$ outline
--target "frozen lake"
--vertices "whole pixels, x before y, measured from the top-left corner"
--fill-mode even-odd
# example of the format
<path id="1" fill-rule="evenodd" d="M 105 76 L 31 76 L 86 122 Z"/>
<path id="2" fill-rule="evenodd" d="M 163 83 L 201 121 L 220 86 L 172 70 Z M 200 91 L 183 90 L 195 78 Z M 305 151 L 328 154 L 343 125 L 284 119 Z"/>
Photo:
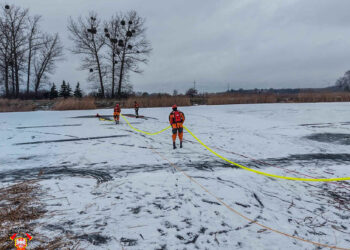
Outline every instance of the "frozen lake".
<path id="1" fill-rule="evenodd" d="M 112 115 L 113 109 L 80 111 L 45 111 L 14 113 L 0 113 L 0 182 L 2 186 L 26 179 L 38 179 L 45 193 L 40 199 L 45 203 L 50 215 L 37 222 L 37 227 L 32 230 L 54 236 L 74 235 L 79 241 L 82 249 L 291 249 L 316 249 L 315 245 L 264 228 L 231 211 L 203 189 L 207 190 L 243 216 L 275 230 L 313 242 L 344 248 L 350 248 L 350 182 L 305 182 L 275 179 L 253 173 L 230 165 L 212 154 L 195 141 L 188 133 L 184 133 L 184 149 L 172 150 L 171 130 L 155 136 L 144 135 L 133 131 L 121 118 L 121 124 L 98 120 L 94 115 Z M 226 158 L 245 166 L 276 175 L 309 178 L 333 178 L 350 176 L 350 103 L 313 103 L 309 104 L 264 104 L 178 107 L 186 116 L 185 125 L 205 143 Z M 127 117 L 133 127 L 153 133 L 167 126 L 170 108 L 149 108 L 139 110 L 146 119 Z M 122 109 L 122 114 L 132 114 L 134 110 Z M 189 180 L 188 175 L 203 186 Z"/>

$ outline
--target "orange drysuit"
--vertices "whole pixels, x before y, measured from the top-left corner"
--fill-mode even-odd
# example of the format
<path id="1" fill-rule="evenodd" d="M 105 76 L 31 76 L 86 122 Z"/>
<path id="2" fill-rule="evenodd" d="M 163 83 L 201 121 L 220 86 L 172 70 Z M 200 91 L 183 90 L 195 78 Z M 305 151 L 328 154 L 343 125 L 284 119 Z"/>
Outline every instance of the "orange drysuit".
<path id="1" fill-rule="evenodd" d="M 183 124 L 185 120 L 185 116 L 183 112 L 176 110 L 174 111 L 172 111 L 169 116 L 169 121 L 172 127 L 172 138 L 174 143 L 178 134 L 181 143 L 183 139 Z"/>
<path id="2" fill-rule="evenodd" d="M 119 123 L 119 119 L 121 111 L 119 104 L 117 104 L 114 109 L 114 115 L 113 113 L 114 119 L 115 121 Z"/>

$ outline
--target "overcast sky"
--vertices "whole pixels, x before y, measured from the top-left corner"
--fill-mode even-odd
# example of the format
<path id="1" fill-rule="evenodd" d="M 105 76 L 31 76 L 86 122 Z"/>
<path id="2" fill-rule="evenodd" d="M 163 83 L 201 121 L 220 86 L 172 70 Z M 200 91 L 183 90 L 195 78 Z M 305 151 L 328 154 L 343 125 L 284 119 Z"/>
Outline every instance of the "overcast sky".
<path id="1" fill-rule="evenodd" d="M 87 15 L 90 10 L 94 10 L 102 17 L 108 18 L 114 13 L 133 9 L 146 19 L 147 35 L 153 49 L 149 64 L 142 66 L 144 73 L 140 75 L 132 74 L 130 79 L 136 91 L 163 92 L 172 92 L 175 88 L 182 93 L 193 85 L 195 79 L 199 92 L 214 91 L 225 91 L 229 85 L 232 89 L 245 88 L 268 88 L 323 87 L 331 85 L 350 68 L 350 0 L 183 0 L 170 1 L 160 0 L 0 0 L 4 3 L 9 3 L 30 8 L 31 14 L 38 14 L 43 16 L 42 28 L 46 31 L 58 32 L 64 42 L 66 61 L 60 63 L 52 80 L 58 84 L 64 79 L 74 84 L 78 81 L 86 88 L 90 85 L 86 80 L 87 72 L 78 70 L 79 64 L 79 56 L 71 55 L 67 49 L 72 46 L 67 33 L 67 20 L 69 16 Z"/>

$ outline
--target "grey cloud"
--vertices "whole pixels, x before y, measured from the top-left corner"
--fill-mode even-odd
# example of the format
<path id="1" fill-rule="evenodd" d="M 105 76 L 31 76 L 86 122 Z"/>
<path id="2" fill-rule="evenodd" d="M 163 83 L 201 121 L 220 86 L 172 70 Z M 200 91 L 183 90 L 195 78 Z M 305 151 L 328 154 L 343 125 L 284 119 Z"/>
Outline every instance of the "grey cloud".
<path id="1" fill-rule="evenodd" d="M 350 35 L 348 31 L 350 20 L 348 13 L 350 2 L 346 0 L 273 0 L 269 1 L 253 0 L 218 0 L 214 1 L 192 0 L 167 1 L 157 0 L 69 0 L 52 1 L 42 0 L 12 0 L 15 4 L 30 8 L 33 14 L 41 14 L 46 22 L 42 25 L 47 30 L 59 32 L 67 47 L 71 47 L 66 28 L 68 16 L 86 15 L 90 10 L 94 10 L 104 17 L 108 17 L 116 12 L 134 9 L 146 18 L 148 27 L 147 36 L 152 43 L 153 51 L 148 65 L 143 66 L 144 71 L 143 75 L 132 75 L 131 80 L 136 90 L 173 92 L 173 88 L 183 92 L 192 85 L 195 79 L 200 91 L 221 91 L 227 89 L 227 82 L 233 88 L 306 87 L 321 87 L 333 82 L 350 68 Z M 59 82 L 64 79 L 74 82 L 86 83 L 86 72 L 77 71 L 79 59 L 66 51 L 67 60 L 60 65 L 52 80 Z"/>

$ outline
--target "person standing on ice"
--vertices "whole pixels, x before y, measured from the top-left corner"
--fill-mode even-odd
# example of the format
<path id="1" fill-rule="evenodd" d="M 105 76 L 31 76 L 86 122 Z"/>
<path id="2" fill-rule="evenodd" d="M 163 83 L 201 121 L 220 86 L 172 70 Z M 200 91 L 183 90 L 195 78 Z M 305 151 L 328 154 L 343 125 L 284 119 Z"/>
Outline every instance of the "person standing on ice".
<path id="1" fill-rule="evenodd" d="M 139 116 L 138 112 L 139 110 L 139 105 L 135 100 L 134 105 L 134 106 L 136 117 L 137 119 Z"/>
<path id="2" fill-rule="evenodd" d="M 175 103 L 172 107 L 173 111 L 170 113 L 169 117 L 169 121 L 172 127 L 172 135 L 173 145 L 173 149 L 176 149 L 176 140 L 177 134 L 178 134 L 180 142 L 180 148 L 182 148 L 183 132 L 183 124 L 185 120 L 185 116 L 183 112 L 177 110 L 177 107 Z"/>
<path id="3" fill-rule="evenodd" d="M 121 111 L 121 109 L 119 105 L 120 104 L 116 104 L 116 106 L 114 108 L 114 112 L 113 117 L 114 115 L 114 121 L 117 123 L 115 124 L 119 124 L 119 120 Z"/>

